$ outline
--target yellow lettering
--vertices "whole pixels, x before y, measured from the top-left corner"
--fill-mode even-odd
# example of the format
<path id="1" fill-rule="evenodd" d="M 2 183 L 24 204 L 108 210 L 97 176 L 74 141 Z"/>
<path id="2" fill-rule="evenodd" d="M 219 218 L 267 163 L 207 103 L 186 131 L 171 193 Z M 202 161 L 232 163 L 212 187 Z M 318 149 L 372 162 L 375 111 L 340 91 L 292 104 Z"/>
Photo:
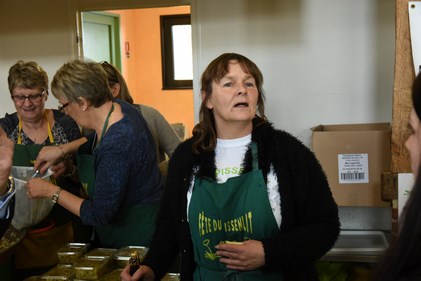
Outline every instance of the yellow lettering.
<path id="1" fill-rule="evenodd" d="M 250 233 L 253 233 L 252 224 L 252 212 L 250 212 L 252 211 L 248 212 L 248 216 L 249 220 L 250 224 L 249 222 L 250 228 Z"/>

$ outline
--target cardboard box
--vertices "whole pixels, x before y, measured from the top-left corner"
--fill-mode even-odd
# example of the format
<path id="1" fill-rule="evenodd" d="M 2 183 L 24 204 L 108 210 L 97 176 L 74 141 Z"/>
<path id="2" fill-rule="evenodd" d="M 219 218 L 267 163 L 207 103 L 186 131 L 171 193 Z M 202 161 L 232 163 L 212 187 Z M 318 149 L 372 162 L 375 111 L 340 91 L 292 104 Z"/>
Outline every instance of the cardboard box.
<path id="1" fill-rule="evenodd" d="M 381 200 L 381 176 L 383 172 L 390 171 L 391 159 L 391 147 L 390 143 L 391 131 L 389 123 L 374 123 L 370 124 L 354 124 L 332 125 L 322 125 L 312 128 L 312 148 L 326 173 L 334 198 L 339 206 L 356 206 L 383 207 L 390 206 L 390 203 Z"/>

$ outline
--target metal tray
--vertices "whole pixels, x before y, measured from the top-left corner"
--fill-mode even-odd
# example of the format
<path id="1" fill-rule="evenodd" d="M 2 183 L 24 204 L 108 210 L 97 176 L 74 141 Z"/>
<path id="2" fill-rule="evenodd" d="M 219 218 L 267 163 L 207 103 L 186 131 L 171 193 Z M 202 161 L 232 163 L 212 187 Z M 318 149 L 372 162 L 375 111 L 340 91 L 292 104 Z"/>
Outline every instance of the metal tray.
<path id="1" fill-rule="evenodd" d="M 341 252 L 377 252 L 375 251 L 383 252 L 390 246 L 383 231 L 341 231 L 338 239 L 331 251 L 336 253 Z"/>

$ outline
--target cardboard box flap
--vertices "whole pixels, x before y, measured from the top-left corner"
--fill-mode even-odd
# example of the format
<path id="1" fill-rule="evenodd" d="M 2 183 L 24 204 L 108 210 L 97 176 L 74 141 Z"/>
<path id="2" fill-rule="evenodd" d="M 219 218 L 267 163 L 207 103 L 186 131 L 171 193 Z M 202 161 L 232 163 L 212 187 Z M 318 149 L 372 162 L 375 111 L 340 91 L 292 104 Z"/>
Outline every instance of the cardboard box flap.
<path id="1" fill-rule="evenodd" d="M 389 123 L 368 123 L 366 124 L 343 124 L 323 125 L 319 125 L 312 128 L 313 133 L 314 132 L 342 132 L 340 131 L 346 132 L 367 131 L 390 131 L 391 127 Z"/>

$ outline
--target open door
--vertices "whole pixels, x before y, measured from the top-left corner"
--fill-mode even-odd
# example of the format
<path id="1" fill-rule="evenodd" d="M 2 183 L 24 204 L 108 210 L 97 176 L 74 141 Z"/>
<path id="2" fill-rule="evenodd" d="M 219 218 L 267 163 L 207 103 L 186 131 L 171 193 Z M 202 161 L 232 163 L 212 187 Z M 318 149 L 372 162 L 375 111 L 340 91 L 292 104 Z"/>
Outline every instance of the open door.
<path id="1" fill-rule="evenodd" d="M 92 59 L 98 62 L 102 61 L 106 61 L 116 66 L 121 72 L 121 61 L 120 38 L 119 29 L 120 31 L 120 22 L 119 15 L 114 15 L 109 13 L 87 12 L 82 12 L 82 28 L 83 56 L 86 58 Z"/>

